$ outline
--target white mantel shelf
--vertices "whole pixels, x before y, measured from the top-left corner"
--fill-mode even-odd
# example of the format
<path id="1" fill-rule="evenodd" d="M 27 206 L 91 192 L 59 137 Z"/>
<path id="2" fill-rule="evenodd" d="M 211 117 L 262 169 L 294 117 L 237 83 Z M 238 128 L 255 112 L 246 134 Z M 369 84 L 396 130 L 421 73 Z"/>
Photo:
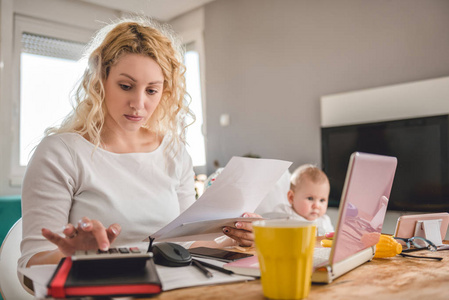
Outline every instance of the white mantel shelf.
<path id="1" fill-rule="evenodd" d="M 339 94 L 329 95 L 321 97 L 321 126 L 326 127 L 341 126 L 366 123 L 370 123 L 394 120 L 449 114 L 449 77 L 414 82 L 351 92 Z"/>

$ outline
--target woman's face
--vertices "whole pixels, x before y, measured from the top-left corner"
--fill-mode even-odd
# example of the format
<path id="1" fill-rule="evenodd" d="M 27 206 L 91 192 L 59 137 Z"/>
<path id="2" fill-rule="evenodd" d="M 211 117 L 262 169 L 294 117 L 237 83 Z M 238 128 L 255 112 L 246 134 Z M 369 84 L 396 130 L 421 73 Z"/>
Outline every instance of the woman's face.
<path id="1" fill-rule="evenodd" d="M 105 91 L 105 103 L 107 110 L 105 121 L 107 128 L 120 132 L 135 132 L 145 125 L 152 115 L 157 107 L 161 99 L 164 79 L 162 70 L 155 60 L 146 56 L 135 54 L 126 54 L 120 58 L 116 64 L 111 67 L 107 78 L 104 85 Z"/>

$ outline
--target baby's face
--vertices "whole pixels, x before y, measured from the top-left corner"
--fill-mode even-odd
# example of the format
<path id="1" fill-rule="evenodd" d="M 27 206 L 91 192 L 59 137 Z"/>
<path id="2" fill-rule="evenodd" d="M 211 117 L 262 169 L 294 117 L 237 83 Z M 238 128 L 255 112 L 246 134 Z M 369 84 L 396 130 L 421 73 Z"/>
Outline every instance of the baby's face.
<path id="1" fill-rule="evenodd" d="M 290 190 L 288 193 L 288 199 L 294 210 L 300 215 L 308 220 L 312 221 L 324 215 L 326 212 L 328 204 L 328 200 L 330 189 L 328 182 L 319 183 L 315 183 L 308 179 L 304 179 L 296 188 L 295 191 Z"/>

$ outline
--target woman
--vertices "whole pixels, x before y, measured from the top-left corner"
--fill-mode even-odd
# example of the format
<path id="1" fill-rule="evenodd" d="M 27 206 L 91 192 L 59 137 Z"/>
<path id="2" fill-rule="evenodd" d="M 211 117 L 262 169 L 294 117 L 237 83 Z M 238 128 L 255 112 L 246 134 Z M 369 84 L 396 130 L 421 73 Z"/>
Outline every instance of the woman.
<path id="1" fill-rule="evenodd" d="M 92 51 L 88 60 L 88 66 L 76 95 L 77 104 L 75 109 L 64 121 L 60 127 L 51 129 L 36 149 L 27 169 L 23 184 L 22 202 L 23 208 L 23 227 L 22 256 L 19 260 L 20 267 L 59 262 L 62 257 L 71 255 L 78 249 L 98 249 L 107 250 L 110 246 L 138 242 L 168 224 L 195 201 L 194 176 L 191 159 L 185 148 L 184 134 L 186 126 L 185 117 L 189 112 L 185 99 L 185 83 L 181 52 L 170 38 L 171 34 L 165 29 L 157 29 L 154 25 L 141 21 L 124 21 L 107 26 L 99 32 L 91 44 Z M 236 228 L 228 227 L 222 229 L 229 238 L 222 244 L 211 242 L 195 242 L 194 246 L 222 246 L 232 243 L 248 246 L 254 241 L 250 222 L 238 222 Z"/>

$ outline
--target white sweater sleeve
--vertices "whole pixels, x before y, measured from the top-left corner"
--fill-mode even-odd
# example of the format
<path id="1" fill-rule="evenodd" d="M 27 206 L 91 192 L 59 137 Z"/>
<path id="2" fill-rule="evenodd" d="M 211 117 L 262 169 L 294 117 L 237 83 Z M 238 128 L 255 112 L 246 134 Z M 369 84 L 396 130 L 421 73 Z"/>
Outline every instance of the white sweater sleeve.
<path id="1" fill-rule="evenodd" d="M 192 159 L 184 147 L 182 158 L 182 163 L 181 163 L 183 167 L 181 176 L 180 185 L 177 190 L 178 199 L 180 206 L 180 212 L 183 212 L 195 202 L 195 198 L 194 179 L 195 175 L 193 169 Z"/>
<path id="2" fill-rule="evenodd" d="M 34 154 L 28 165 L 26 173 L 24 177 L 22 195 L 23 239 L 21 245 L 22 256 L 19 260 L 19 266 L 24 267 L 32 256 L 39 252 L 48 250 L 57 249 L 55 245 L 49 242 L 42 236 L 41 231 L 43 226 L 53 231 L 62 232 L 61 224 L 67 224 L 73 196 L 76 189 L 75 182 L 77 171 L 73 163 L 72 155 L 61 139 L 55 136 L 44 139 L 36 149 Z M 45 220 L 45 224 L 42 224 L 42 220 Z"/>

